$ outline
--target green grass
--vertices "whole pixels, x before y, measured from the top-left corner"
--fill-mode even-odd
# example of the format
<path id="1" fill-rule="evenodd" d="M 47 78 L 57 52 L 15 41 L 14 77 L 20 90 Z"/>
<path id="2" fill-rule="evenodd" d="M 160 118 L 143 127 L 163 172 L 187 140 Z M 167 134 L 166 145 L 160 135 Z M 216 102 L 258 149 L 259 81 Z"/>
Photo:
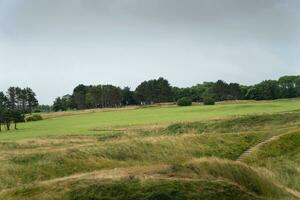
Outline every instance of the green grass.
<path id="1" fill-rule="evenodd" d="M 300 135 L 300 131 L 297 131 L 283 136 L 279 139 L 271 142 L 265 145 L 256 152 L 250 157 L 245 162 L 254 166 L 263 167 L 273 172 L 275 177 L 279 182 L 283 183 L 289 187 L 300 191 Z"/>
<path id="2" fill-rule="evenodd" d="M 189 121 L 205 120 L 217 118 L 224 118 L 232 116 L 236 116 L 254 114 L 272 113 L 297 110 L 300 109 L 300 100 L 276 100 L 278 101 L 260 102 L 245 102 L 236 104 L 232 103 L 228 104 L 221 104 L 214 106 L 204 106 L 200 105 L 189 107 L 151 107 L 138 109 L 124 110 L 118 110 L 85 114 L 61 117 L 49 119 L 41 121 L 22 124 L 19 124 L 19 130 L 15 131 L 5 132 L 0 133 L 0 140 L 8 140 L 29 139 L 44 136 L 71 135 L 89 135 L 102 134 L 96 129 L 109 129 L 123 127 L 129 128 L 128 127 L 140 125 L 167 124 L 178 122 Z"/>
<path id="3" fill-rule="evenodd" d="M 18 189 L 12 194 L 7 194 L 1 197 L 5 199 L 24 200 L 40 200 L 41 196 L 45 196 L 47 197 L 42 199 L 50 199 L 49 196 L 51 196 L 55 199 L 86 200 L 188 200 L 192 199 L 207 200 L 216 200 L 220 199 L 225 200 L 261 200 L 263 199 L 244 191 L 240 187 L 225 181 L 195 181 L 191 182 L 169 181 L 143 181 L 137 180 L 126 179 L 122 180 L 109 182 L 93 180 L 93 181 L 74 182 L 68 192 L 61 188 L 55 187 L 45 195 L 41 195 L 46 190 L 50 188 L 44 187 L 35 187 Z M 65 186 L 63 187 L 70 187 L 69 185 Z"/>
<path id="4" fill-rule="evenodd" d="M 121 140 L 115 137 L 115 140 L 97 141 L 86 147 L 82 147 L 78 149 L 63 149 L 63 151 L 55 151 L 55 147 L 51 147 L 53 152 L 49 151 L 41 152 L 32 148 L 29 154 L 21 154 L 9 155 L 6 160 L 0 160 L 0 190 L 7 188 L 14 187 L 20 184 L 27 184 L 37 181 L 41 181 L 69 175 L 79 173 L 110 168 L 132 166 L 136 165 L 163 164 L 172 164 L 180 162 L 186 162 L 193 159 L 211 156 L 235 160 L 239 155 L 252 145 L 259 139 L 260 134 L 234 134 L 184 135 L 180 137 L 165 136 L 152 138 L 144 137 Z"/>
<path id="5" fill-rule="evenodd" d="M 2 198 L 7 198 L 27 200 L 28 199 L 33 200 L 42 198 L 45 199 L 56 199 L 87 200 L 91 199 L 100 200 L 130 200 L 134 199 L 141 200 L 188 200 L 192 199 L 215 200 L 254 200 L 297 199 L 283 189 L 279 187 L 270 179 L 263 174 L 244 164 L 220 159 L 207 159 L 205 158 L 181 165 L 173 165 L 166 169 L 162 170 L 156 172 L 153 179 L 145 179 L 138 177 L 130 177 L 112 181 L 95 179 L 73 180 L 66 182 L 44 185 L 32 185 L 25 187 L 20 187 L 2 195 Z"/>
<path id="6" fill-rule="evenodd" d="M 37 199 L 53 200 L 58 199 L 86 199 L 117 200 L 136 199 L 140 200 L 171 199 L 185 200 L 190 199 L 214 199 L 271 200 L 280 199 L 294 200 L 298 199 L 283 188 L 287 187 L 300 192 L 300 137 L 300 119 L 300 100 L 283 100 L 266 102 L 246 102 L 234 104 L 220 104 L 215 106 L 169 107 L 151 107 L 127 110 L 113 110 L 102 112 L 80 114 L 76 112 L 70 116 L 62 116 L 38 122 L 27 123 L 20 126 L 20 130 L 0 133 L 0 199 L 32 200 Z M 284 133 L 289 133 L 276 140 L 266 144 L 253 153 L 242 163 L 236 161 L 245 151 L 265 139 Z M 62 177 L 75 176 L 75 177 L 60 180 Z M 145 170 L 152 167 L 156 170 Z M 106 174 L 113 174 L 105 178 Z"/>

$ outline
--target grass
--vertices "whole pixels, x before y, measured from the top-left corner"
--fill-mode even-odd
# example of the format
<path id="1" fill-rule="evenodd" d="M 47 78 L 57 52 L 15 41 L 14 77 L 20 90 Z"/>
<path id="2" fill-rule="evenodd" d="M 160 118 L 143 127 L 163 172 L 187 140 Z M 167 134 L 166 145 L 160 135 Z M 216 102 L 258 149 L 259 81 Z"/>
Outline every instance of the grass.
<path id="1" fill-rule="evenodd" d="M 43 121 L 21 124 L 19 126 L 19 130 L 14 131 L 0 133 L 0 140 L 10 140 L 29 139 L 44 136 L 71 135 L 94 135 L 101 134 L 101 132 L 96 130 L 114 129 L 122 127 L 128 128 L 136 126 L 141 126 L 157 124 L 169 124 L 179 122 L 195 121 L 204 120 L 224 118 L 234 116 L 283 112 L 291 111 L 300 109 L 300 100 L 294 99 L 296 100 L 281 100 L 266 102 L 247 102 L 220 104 L 213 106 L 206 106 L 198 105 L 190 107 L 161 106 L 155 106 L 138 109 L 139 108 L 121 109 L 110 109 L 104 112 L 74 112 L 68 113 L 68 116 L 60 117 L 62 114 L 58 113 L 56 117 L 52 116 L 52 118 Z"/>
<path id="2" fill-rule="evenodd" d="M 300 131 L 297 131 L 283 136 L 279 139 L 271 142 L 265 145 L 256 152 L 250 157 L 245 161 L 249 164 L 259 167 L 263 167 L 273 172 L 273 176 L 280 182 L 283 183 L 289 187 L 300 191 L 300 135 Z"/>
<path id="3" fill-rule="evenodd" d="M 282 188 L 273 183 L 273 181 L 255 169 L 244 164 L 226 160 L 202 158 L 204 159 L 197 160 L 181 165 L 173 165 L 163 170 L 153 171 L 151 175 L 147 178 L 148 175 L 123 178 L 116 180 L 101 179 L 93 178 L 81 179 L 57 182 L 48 184 L 34 185 L 15 189 L 9 192 L 3 193 L 2 198 L 9 198 L 26 200 L 27 199 L 51 199 L 60 198 L 64 199 L 77 200 L 95 199 L 100 200 L 129 200 L 133 199 L 146 200 L 171 200 L 175 199 L 179 200 L 198 199 L 212 200 L 219 199 L 256 200 L 287 199 L 297 199 Z"/>
<path id="4" fill-rule="evenodd" d="M 116 200 L 137 199 L 141 200 L 196 199 L 236 199 L 249 200 L 300 199 L 290 191 L 300 191 L 300 148 L 300 111 L 296 111 L 300 106 L 300 100 L 283 100 L 267 102 L 245 102 L 220 104 L 216 106 L 195 106 L 182 108 L 171 106 L 136 108 L 78 113 L 69 113 L 65 117 L 60 113 L 40 122 L 27 123 L 20 126 L 20 130 L 9 132 L 2 132 L 0 138 L 0 199 L 43 199 L 47 200 L 60 199 L 87 199 Z M 246 150 L 271 137 L 282 135 L 266 144 L 254 152 L 241 163 L 236 161 Z"/>
<path id="5" fill-rule="evenodd" d="M 179 137 L 166 136 L 150 137 L 144 137 L 132 139 L 122 139 L 108 140 L 105 142 L 97 140 L 88 146 L 79 148 L 68 148 L 62 149 L 58 146 L 57 152 L 54 147 L 49 151 L 41 152 L 38 147 L 35 151 L 32 148 L 28 154 L 25 149 L 23 154 L 8 154 L 5 160 L 0 161 L 1 166 L 0 171 L 0 189 L 10 188 L 22 184 L 26 184 L 37 181 L 41 181 L 82 172 L 88 172 L 101 169 L 130 166 L 138 165 L 161 164 L 171 164 L 188 161 L 192 159 L 210 156 L 231 159 L 235 159 L 244 151 L 252 145 L 258 140 L 259 134 L 248 135 L 240 134 L 220 134 L 198 135 L 190 134 Z M 4 151 L 1 155 L 5 155 Z"/>
<path id="6" fill-rule="evenodd" d="M 261 200 L 261 198 L 256 197 L 252 194 L 248 194 L 237 186 L 233 184 L 223 181 L 216 182 L 204 181 L 183 182 L 177 181 L 166 181 L 162 180 L 158 181 L 146 181 L 126 179 L 112 182 L 98 181 L 82 181 L 81 183 L 75 182 L 69 193 L 62 189 L 59 190 L 57 187 L 52 188 L 55 193 L 47 194 L 45 199 L 50 196 L 58 196 L 64 199 L 77 200 L 91 200 L 89 199 L 98 200 L 130 200 L 134 199 L 141 200 L 179 200 L 198 199 L 213 200 L 217 199 L 222 195 L 224 200 L 231 200 L 233 196 L 240 200 Z M 41 197 L 40 194 L 47 188 L 43 187 L 39 187 L 35 188 L 26 188 L 15 191 L 13 196 L 9 195 L 4 196 L 5 199 L 13 198 L 17 200 L 37 200 Z M 206 192 L 199 192 L 204 191 Z"/>

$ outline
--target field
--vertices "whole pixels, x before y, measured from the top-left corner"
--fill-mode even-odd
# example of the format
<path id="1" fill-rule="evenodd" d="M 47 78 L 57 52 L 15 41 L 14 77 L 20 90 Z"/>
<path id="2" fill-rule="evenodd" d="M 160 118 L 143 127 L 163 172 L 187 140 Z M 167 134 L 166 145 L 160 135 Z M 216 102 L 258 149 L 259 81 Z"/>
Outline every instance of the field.
<path id="1" fill-rule="evenodd" d="M 230 199 L 245 200 L 300 199 L 300 99 L 254 102 L 250 101 L 228 102 L 210 106 L 196 105 L 189 107 L 179 107 L 172 105 L 158 105 L 146 107 L 133 107 L 117 109 L 78 111 L 59 113 L 44 113 L 44 121 L 19 124 L 18 130 L 0 132 L 0 199 L 35 200 L 43 199 L 48 200 L 58 199 L 141 200 L 171 200 L 203 199 L 207 200 Z"/>
<path id="2" fill-rule="evenodd" d="M 71 112 L 51 114 L 44 114 L 44 117 L 48 118 L 48 120 L 38 122 L 22 124 L 18 125 L 20 130 L 12 131 L 8 134 L 0 134 L 0 140 L 10 140 L 29 139 L 41 136 L 77 135 L 96 135 L 107 130 L 132 128 L 142 126 L 159 126 L 178 122 L 191 121 L 197 121 L 217 119 L 223 119 L 223 118 L 243 115 L 271 113 L 291 111 L 299 109 L 300 100 L 277 100 L 279 101 L 267 102 L 261 102 L 243 101 L 224 103 L 219 104 L 215 106 L 207 106 L 197 105 L 190 107 L 180 107 L 167 105 L 144 107 L 146 108 L 135 107 L 131 107 L 123 109 L 118 109 L 96 110 L 77 112 Z"/>

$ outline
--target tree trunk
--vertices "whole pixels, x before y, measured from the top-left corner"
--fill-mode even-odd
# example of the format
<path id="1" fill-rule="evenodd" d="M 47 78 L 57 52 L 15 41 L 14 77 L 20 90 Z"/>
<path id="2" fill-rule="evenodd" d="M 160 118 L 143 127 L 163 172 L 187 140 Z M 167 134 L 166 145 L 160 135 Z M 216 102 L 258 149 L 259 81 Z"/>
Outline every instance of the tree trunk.
<path id="1" fill-rule="evenodd" d="M 10 121 L 7 121 L 6 124 L 8 132 L 10 129 Z"/>
<path id="2" fill-rule="evenodd" d="M 15 121 L 14 125 L 15 123 L 15 127 L 14 127 L 16 131 L 17 129 L 17 123 Z"/>

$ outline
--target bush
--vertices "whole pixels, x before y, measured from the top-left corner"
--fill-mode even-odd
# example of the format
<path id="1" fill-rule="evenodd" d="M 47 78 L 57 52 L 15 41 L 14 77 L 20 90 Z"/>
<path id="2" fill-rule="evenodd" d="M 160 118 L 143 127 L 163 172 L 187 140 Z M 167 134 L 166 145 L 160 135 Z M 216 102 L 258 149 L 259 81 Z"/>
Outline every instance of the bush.
<path id="1" fill-rule="evenodd" d="M 207 96 L 208 97 L 204 97 L 203 101 L 204 105 L 215 105 L 215 99 L 213 97 Z"/>
<path id="2" fill-rule="evenodd" d="M 37 114 L 30 116 L 26 118 L 26 121 L 29 122 L 34 121 L 38 121 L 43 120 L 42 116 Z"/>
<path id="3" fill-rule="evenodd" d="M 187 97 L 184 97 L 182 98 L 177 101 L 177 105 L 180 106 L 191 106 L 192 104 L 192 100 L 191 99 Z"/>

